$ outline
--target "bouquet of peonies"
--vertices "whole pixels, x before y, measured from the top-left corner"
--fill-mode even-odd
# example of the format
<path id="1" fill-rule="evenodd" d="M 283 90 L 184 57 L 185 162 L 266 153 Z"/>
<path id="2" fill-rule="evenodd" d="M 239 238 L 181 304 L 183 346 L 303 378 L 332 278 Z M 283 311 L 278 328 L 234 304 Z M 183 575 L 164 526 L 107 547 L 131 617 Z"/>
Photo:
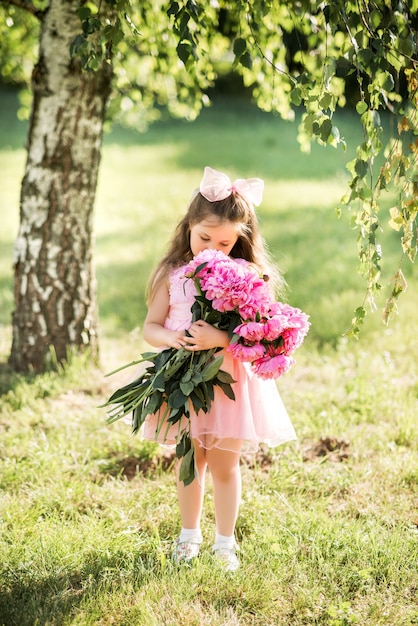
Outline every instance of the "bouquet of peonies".
<path id="1" fill-rule="evenodd" d="M 193 280 L 196 288 L 195 300 L 191 308 L 192 322 L 202 319 L 220 329 L 228 332 L 230 343 L 227 349 L 234 357 L 250 364 L 256 375 L 262 378 L 277 378 L 290 369 L 294 362 L 292 354 L 302 343 L 309 329 L 308 316 L 298 309 L 282 303 L 273 301 L 266 280 L 258 275 L 254 269 L 246 260 L 230 258 L 220 251 L 205 250 L 200 253 L 185 267 L 184 277 Z M 132 413 L 133 433 L 138 431 L 148 415 L 159 414 L 157 432 L 174 424 L 179 424 L 176 449 L 177 458 L 182 458 L 179 477 L 186 485 L 191 483 L 196 476 L 194 464 L 194 450 L 190 435 L 190 422 L 181 418 L 190 418 L 190 410 L 208 412 L 214 397 L 214 387 L 218 386 L 231 399 L 235 398 L 232 387 L 233 378 L 221 369 L 223 355 L 217 355 L 221 348 L 192 353 L 184 348 L 178 350 L 170 348 L 159 352 L 144 353 L 140 361 L 134 361 L 118 370 L 143 362 L 149 363 L 144 373 L 138 378 L 116 391 L 103 406 L 112 406 L 108 414 L 108 423 L 113 422 Z"/>
<path id="2" fill-rule="evenodd" d="M 234 357 L 246 362 L 250 362 L 255 373 L 262 378 L 277 378 L 288 371 L 295 362 L 291 355 L 302 343 L 309 329 L 308 316 L 300 310 L 289 305 L 272 301 L 270 290 L 264 277 L 260 278 L 246 261 L 231 258 L 218 251 L 206 250 L 196 256 L 187 266 L 185 275 L 193 279 L 198 293 L 192 311 L 200 310 L 200 317 L 211 323 L 226 316 L 227 323 L 222 326 L 229 331 L 230 344 L 227 349 Z"/>

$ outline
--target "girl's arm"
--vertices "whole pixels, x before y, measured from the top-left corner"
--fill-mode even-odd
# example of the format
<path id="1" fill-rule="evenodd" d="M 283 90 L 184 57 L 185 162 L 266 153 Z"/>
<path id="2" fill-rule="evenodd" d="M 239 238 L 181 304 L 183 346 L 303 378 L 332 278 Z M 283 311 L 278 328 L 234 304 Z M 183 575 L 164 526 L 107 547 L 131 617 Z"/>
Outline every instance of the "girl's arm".
<path id="1" fill-rule="evenodd" d="M 156 290 L 149 305 L 148 312 L 144 323 L 143 332 L 144 339 L 151 345 L 155 347 L 172 347 L 176 349 L 183 347 L 191 351 L 206 350 L 216 347 L 225 348 L 229 343 L 229 339 L 226 331 L 222 331 L 202 320 L 193 323 L 188 329 L 190 336 L 186 336 L 185 330 L 173 331 L 165 328 L 164 323 L 167 317 L 169 309 L 169 290 L 164 280 Z"/>
<path id="2" fill-rule="evenodd" d="M 169 308 L 169 292 L 166 284 L 163 280 L 155 292 L 149 305 L 148 310 L 143 329 L 143 337 L 149 344 L 155 347 L 161 347 L 165 346 L 179 349 L 185 345 L 185 331 L 174 331 L 164 328 L 164 323 L 168 314 Z"/>

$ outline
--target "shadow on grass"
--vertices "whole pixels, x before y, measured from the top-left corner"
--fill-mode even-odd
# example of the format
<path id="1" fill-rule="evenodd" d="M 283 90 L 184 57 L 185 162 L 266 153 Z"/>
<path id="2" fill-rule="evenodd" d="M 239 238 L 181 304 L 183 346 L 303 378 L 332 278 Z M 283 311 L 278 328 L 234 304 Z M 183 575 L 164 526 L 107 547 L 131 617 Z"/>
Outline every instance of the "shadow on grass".
<path id="1" fill-rule="evenodd" d="M 160 561 L 150 546 L 145 544 L 142 549 L 127 553 L 120 550 L 113 553 L 107 550 L 102 553 L 94 552 L 87 554 L 78 568 L 72 569 L 64 569 L 58 564 L 54 573 L 44 572 L 44 576 L 32 563 L 24 563 L 18 571 L 4 568 L 1 577 L 3 581 L 0 587 L 1 600 L 0 607 L 0 623 L 9 626 L 32 626 L 36 624 L 60 624 L 65 623 L 79 612 L 79 608 L 88 597 L 101 597 L 122 588 L 128 581 L 137 588 L 146 583 L 152 574 L 154 577 L 160 567 Z"/>
<path id="2" fill-rule="evenodd" d="M 16 373 L 10 366 L 7 362 L 0 362 L 0 397 L 5 394 L 15 389 L 22 380 L 22 375 Z"/>

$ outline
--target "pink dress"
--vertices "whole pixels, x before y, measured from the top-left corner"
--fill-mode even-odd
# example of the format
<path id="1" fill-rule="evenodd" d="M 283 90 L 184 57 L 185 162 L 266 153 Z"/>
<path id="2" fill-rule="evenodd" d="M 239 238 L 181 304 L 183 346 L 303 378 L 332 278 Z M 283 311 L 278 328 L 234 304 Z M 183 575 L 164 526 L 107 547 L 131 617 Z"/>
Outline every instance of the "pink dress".
<path id="1" fill-rule="evenodd" d="M 224 351 L 224 359 L 221 369 L 230 373 L 236 382 L 232 384 L 236 400 L 229 399 L 219 387 L 214 387 L 215 396 L 209 413 L 190 411 L 191 436 L 207 449 L 215 447 L 226 449 L 231 448 L 231 439 L 243 440 L 245 450 L 256 450 L 259 443 L 263 442 L 273 447 L 288 441 L 296 439 L 296 435 L 278 391 L 275 381 L 261 379 L 252 372 L 249 365 L 232 357 L 228 352 Z M 191 324 L 191 306 L 196 292 L 193 281 L 183 278 L 184 268 L 173 269 L 169 277 L 170 310 L 164 326 L 172 330 L 186 330 Z M 169 427 L 163 426 L 157 434 L 158 414 L 147 416 L 143 429 L 143 436 L 147 439 L 164 444 L 173 445 L 179 432 L 179 423 Z M 183 417 L 180 425 L 180 429 L 186 425 L 188 419 Z"/>

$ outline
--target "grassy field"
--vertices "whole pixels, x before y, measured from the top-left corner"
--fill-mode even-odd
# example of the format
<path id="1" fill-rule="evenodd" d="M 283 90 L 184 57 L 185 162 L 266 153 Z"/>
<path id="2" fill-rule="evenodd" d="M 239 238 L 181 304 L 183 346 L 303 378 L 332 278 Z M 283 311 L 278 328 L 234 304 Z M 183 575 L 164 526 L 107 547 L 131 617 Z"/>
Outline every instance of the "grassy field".
<path id="1" fill-rule="evenodd" d="M 354 308 L 363 302 L 364 285 L 356 270 L 356 233 L 349 228 L 349 216 L 336 217 L 335 207 L 345 190 L 344 164 L 353 149 L 350 143 L 362 133 L 350 116 L 341 116 L 341 130 L 349 141 L 348 153 L 315 146 L 310 156 L 299 153 L 295 126 L 258 112 L 243 102 L 219 102 L 194 123 L 169 122 L 156 125 L 142 135 L 120 128 L 105 137 L 96 213 L 96 261 L 102 337 L 102 368 L 93 368 L 82 358 L 74 358 L 65 369 L 33 378 L 18 377 L 6 366 L 11 338 L 13 240 L 17 233 L 19 188 L 24 166 L 25 125 L 15 120 L 16 99 L 12 92 L 0 93 L 0 432 L 0 626 L 64 625 L 173 626 L 366 626 L 411 626 L 418 623 L 418 390 L 417 281 L 411 266 L 405 268 L 410 287 L 400 302 L 400 315 L 387 327 L 381 324 L 379 312 L 368 315 L 358 342 L 345 339 Z M 204 164 L 227 171 L 232 176 L 261 176 L 267 185 L 259 216 L 262 232 L 289 285 L 287 301 L 311 314 L 312 328 L 292 370 L 278 384 L 299 436 L 299 442 L 243 459 L 243 497 L 237 529 L 243 567 L 233 576 L 223 574 L 209 554 L 214 530 L 212 487 L 209 478 L 202 528 L 205 542 L 202 557 L 193 568 L 175 568 L 169 558 L 179 525 L 171 458 L 131 435 L 125 424 L 105 425 L 105 414 L 97 407 L 130 372 L 108 379 L 103 375 L 147 349 L 141 338 L 146 280 L 201 176 Z M 382 308 L 400 254 L 394 234 L 383 233 L 383 293 L 377 304 Z"/>

